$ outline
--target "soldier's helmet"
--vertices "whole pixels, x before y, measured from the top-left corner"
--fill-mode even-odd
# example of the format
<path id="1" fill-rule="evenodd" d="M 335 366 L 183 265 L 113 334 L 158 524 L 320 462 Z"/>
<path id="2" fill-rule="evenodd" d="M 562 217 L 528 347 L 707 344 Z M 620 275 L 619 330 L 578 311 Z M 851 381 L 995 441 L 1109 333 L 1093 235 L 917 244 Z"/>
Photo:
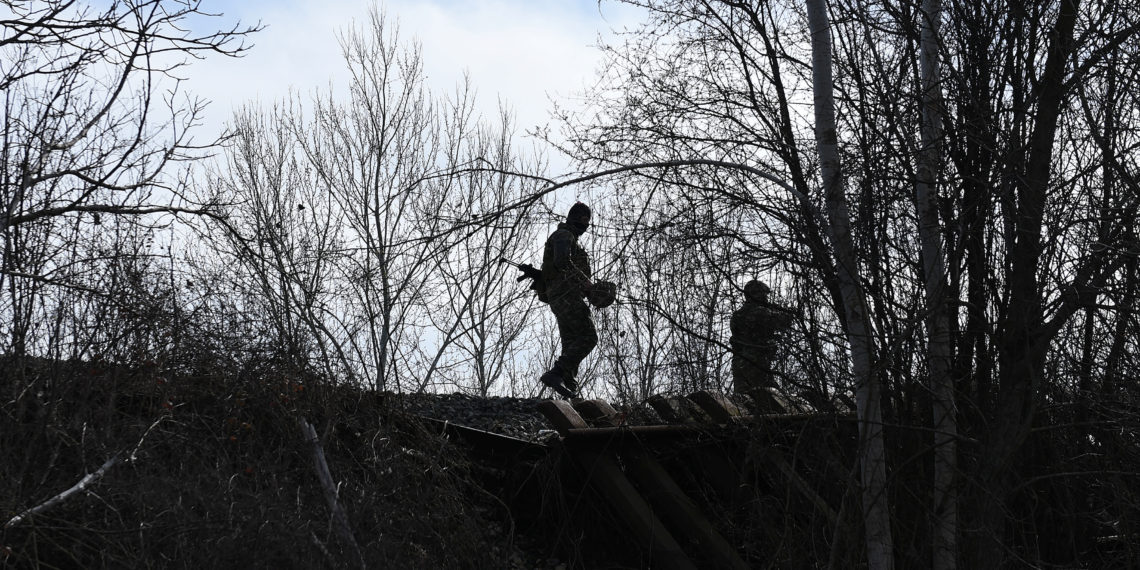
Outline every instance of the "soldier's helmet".
<path id="1" fill-rule="evenodd" d="M 610 306 L 616 299 L 616 284 L 606 281 L 598 281 L 593 284 L 588 298 L 590 303 L 597 308 L 604 308 Z"/>
<path id="2" fill-rule="evenodd" d="M 762 282 L 758 280 L 751 280 L 744 286 L 744 292 L 746 299 L 756 302 L 762 302 L 766 300 L 770 292 L 770 288 Z"/>

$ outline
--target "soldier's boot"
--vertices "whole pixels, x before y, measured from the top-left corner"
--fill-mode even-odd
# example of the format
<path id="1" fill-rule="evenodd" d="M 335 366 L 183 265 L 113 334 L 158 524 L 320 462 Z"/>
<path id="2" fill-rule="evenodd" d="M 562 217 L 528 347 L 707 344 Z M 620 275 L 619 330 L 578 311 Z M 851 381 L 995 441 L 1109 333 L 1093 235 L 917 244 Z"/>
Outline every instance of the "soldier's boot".
<path id="1" fill-rule="evenodd" d="M 577 394 L 579 390 L 579 384 L 576 378 L 567 375 L 563 377 L 563 385 L 573 393 Z"/>
<path id="2" fill-rule="evenodd" d="M 541 375 L 540 381 L 545 385 L 551 388 L 560 395 L 566 398 L 570 398 L 574 396 L 574 392 L 563 385 L 564 378 L 561 372 L 557 367 Z"/>

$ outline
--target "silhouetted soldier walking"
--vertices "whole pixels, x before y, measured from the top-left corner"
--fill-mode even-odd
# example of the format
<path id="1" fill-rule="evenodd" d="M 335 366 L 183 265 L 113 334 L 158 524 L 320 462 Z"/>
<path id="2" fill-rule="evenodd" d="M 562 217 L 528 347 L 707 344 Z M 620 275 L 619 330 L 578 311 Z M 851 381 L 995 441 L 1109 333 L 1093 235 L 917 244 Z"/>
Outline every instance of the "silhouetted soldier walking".
<path id="1" fill-rule="evenodd" d="M 598 339 L 586 299 L 593 290 L 592 273 L 587 253 L 578 243 L 578 238 L 589 229 L 591 217 L 590 207 L 578 201 L 570 209 L 565 223 L 560 223 L 545 243 L 542 267 L 542 278 L 545 284 L 545 296 L 556 319 L 561 340 L 561 353 L 552 369 L 541 376 L 540 380 L 567 398 L 573 395 L 579 387 L 576 378 L 580 362 L 596 347 Z"/>
<path id="2" fill-rule="evenodd" d="M 757 280 L 752 280 L 744 286 L 745 301 L 733 314 L 730 323 L 730 345 L 733 351 L 731 365 L 736 393 L 744 393 L 777 386 L 771 367 L 776 351 L 778 334 L 789 327 L 792 315 L 787 311 L 770 303 L 768 299 L 770 290 L 767 285 Z"/>

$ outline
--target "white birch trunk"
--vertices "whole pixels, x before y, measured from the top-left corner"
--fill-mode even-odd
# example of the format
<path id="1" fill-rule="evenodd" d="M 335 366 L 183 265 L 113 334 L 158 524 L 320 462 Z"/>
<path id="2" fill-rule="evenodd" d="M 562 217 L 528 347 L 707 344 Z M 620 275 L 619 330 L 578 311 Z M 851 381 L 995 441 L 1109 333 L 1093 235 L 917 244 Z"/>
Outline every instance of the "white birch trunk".
<path id="1" fill-rule="evenodd" d="M 337 487 L 329 469 L 320 440 L 313 426 L 301 417 L 299 424 L 303 435 L 310 448 L 314 463 L 314 469 L 318 477 L 332 516 L 332 524 L 335 534 L 343 544 L 343 548 L 354 560 L 358 568 L 365 569 L 366 565 L 362 552 L 356 540 L 345 511 L 339 503 L 337 492 Z"/>
<path id="2" fill-rule="evenodd" d="M 957 435 L 956 409 L 951 364 L 952 357 L 946 300 L 945 265 L 941 241 L 937 199 L 937 180 L 942 160 L 941 137 L 941 92 L 939 82 L 939 27 L 941 15 L 941 0 L 924 0 L 922 4 L 919 64 L 921 87 L 921 149 L 918 155 L 916 190 L 917 220 L 922 251 L 925 292 L 927 307 L 929 381 L 932 398 L 932 421 L 934 433 L 934 465 L 932 503 L 933 520 L 932 537 L 932 569 L 937 570 L 953 570 L 957 568 L 957 494 L 955 480 L 957 469 L 956 439 Z"/>
<path id="3" fill-rule="evenodd" d="M 812 66 L 817 148 L 820 156 L 821 172 L 834 258 L 847 321 L 847 333 L 852 359 L 853 373 L 857 383 L 856 398 L 860 432 L 860 460 L 861 488 L 868 567 L 874 570 L 890 570 L 894 569 L 893 546 L 887 490 L 887 475 L 881 411 L 881 390 L 872 368 L 874 348 L 865 295 L 861 288 L 848 208 L 843 186 L 834 107 L 830 27 L 825 0 L 807 0 L 806 5 L 812 39 Z"/>
<path id="4" fill-rule="evenodd" d="M 100 480 L 119 460 L 120 454 L 116 453 L 95 471 L 86 475 L 76 484 L 64 491 L 42 503 L 26 510 L 8 520 L 2 528 L 5 530 L 44 512 L 63 502 L 75 494 L 83 492 L 89 487 Z"/>

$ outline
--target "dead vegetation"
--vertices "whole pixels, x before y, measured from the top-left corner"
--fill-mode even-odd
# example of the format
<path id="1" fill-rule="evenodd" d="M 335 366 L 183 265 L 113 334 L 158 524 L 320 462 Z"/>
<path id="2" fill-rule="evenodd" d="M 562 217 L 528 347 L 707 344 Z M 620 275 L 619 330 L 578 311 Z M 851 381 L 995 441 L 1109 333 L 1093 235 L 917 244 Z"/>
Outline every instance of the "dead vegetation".
<path id="1" fill-rule="evenodd" d="M 271 366 L 245 369 L 234 379 L 178 376 L 92 364 L 9 361 L 2 367 L 0 417 L 0 516 L 6 524 L 0 534 L 0 557 L 7 568 L 350 568 L 355 567 L 508 568 L 522 560 L 514 546 L 510 518 L 502 503 L 478 487 L 463 451 L 409 419 L 389 413 L 383 395 L 325 386 L 315 378 Z M 316 472 L 310 447 L 298 426 L 301 420 L 314 425 L 335 485 L 333 491 L 360 552 L 356 555 L 331 520 L 329 503 Z M 90 485 L 33 514 L 16 517 L 55 498 L 116 458 Z"/>

